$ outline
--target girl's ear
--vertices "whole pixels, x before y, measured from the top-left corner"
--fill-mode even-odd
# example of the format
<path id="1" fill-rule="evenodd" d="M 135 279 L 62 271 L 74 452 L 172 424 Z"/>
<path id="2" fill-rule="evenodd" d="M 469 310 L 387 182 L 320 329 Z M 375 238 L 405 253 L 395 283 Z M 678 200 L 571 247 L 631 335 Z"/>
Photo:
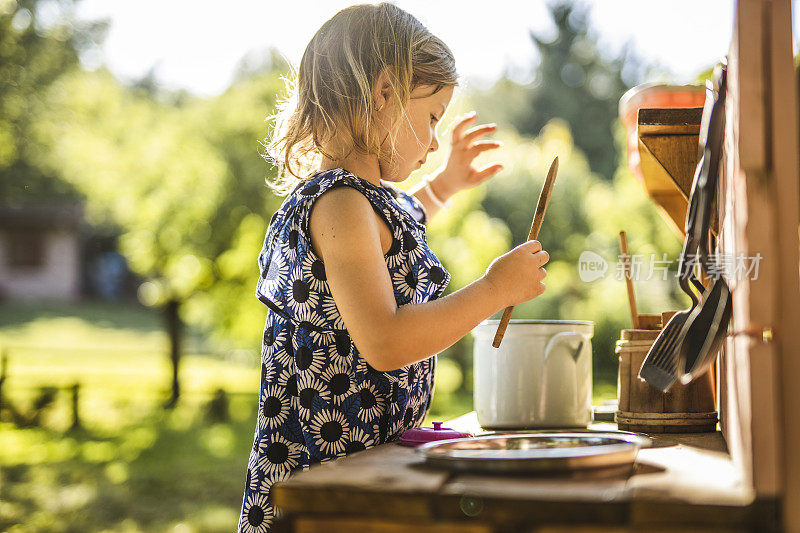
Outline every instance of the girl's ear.
<path id="1" fill-rule="evenodd" d="M 380 111 L 386 106 L 390 99 L 392 91 L 392 86 L 390 80 L 390 67 L 385 67 L 381 71 L 372 88 L 372 93 L 375 109 Z"/>

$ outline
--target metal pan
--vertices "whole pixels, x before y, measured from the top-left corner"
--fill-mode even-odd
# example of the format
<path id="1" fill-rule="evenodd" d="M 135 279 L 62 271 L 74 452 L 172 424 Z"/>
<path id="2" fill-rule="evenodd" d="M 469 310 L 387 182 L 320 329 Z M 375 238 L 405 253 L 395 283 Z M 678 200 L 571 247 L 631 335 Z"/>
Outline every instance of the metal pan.
<path id="1" fill-rule="evenodd" d="M 650 446 L 651 440 L 647 437 L 631 433 L 580 431 L 573 432 L 559 431 L 555 432 L 537 432 L 502 434 L 427 443 L 415 450 L 425 458 L 426 464 L 450 470 L 493 473 L 548 472 L 570 472 L 589 469 L 604 469 L 627 466 L 633 467 L 639 448 Z"/>

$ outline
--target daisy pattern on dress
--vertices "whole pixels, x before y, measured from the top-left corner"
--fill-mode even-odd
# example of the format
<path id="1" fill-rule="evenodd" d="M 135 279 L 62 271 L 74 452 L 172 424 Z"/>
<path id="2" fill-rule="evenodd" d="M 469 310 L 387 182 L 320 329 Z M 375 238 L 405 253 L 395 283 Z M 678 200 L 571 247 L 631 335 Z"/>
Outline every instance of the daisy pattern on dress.
<path id="1" fill-rule="evenodd" d="M 264 354 L 270 356 L 277 364 L 284 368 L 290 366 L 293 361 L 293 354 L 287 350 L 288 329 L 285 323 L 276 320 L 272 327 L 265 331 L 265 337 L 270 343 L 265 342 L 269 350 Z"/>
<path id="2" fill-rule="evenodd" d="M 400 369 L 399 380 L 399 384 L 401 388 L 406 389 L 411 389 L 416 382 L 416 378 L 418 374 L 418 368 L 422 363 L 413 363 Z"/>
<path id="3" fill-rule="evenodd" d="M 414 293 L 412 299 L 412 303 L 422 303 L 428 301 L 429 297 L 426 291 L 428 290 L 428 275 L 426 270 L 417 266 L 412 268 L 415 284 Z M 407 275 L 407 281 L 411 279 L 410 275 Z"/>
<path id="4" fill-rule="evenodd" d="M 302 278 L 307 281 L 310 288 L 317 293 L 321 293 L 325 291 L 327 287 L 327 278 L 324 264 L 322 260 L 317 257 L 311 252 L 303 258 L 300 266 L 301 270 L 300 273 Z"/>
<path id="5" fill-rule="evenodd" d="M 339 405 L 347 398 L 356 391 L 355 386 L 355 382 L 350 372 L 348 367 L 338 364 L 332 362 L 322 375 L 323 382 L 326 383 L 331 395 L 331 401 L 333 405 Z"/>
<path id="6" fill-rule="evenodd" d="M 265 476 L 260 485 L 259 492 L 266 495 L 273 517 L 279 517 L 282 515 L 282 511 L 278 508 L 272 505 L 272 488 L 275 483 L 284 481 L 290 478 L 293 471 L 284 471 L 278 472 L 271 476 Z M 306 466 L 303 470 L 308 470 Z"/>
<path id="7" fill-rule="evenodd" d="M 335 338 L 333 346 L 329 346 L 328 353 L 329 360 L 349 370 L 352 370 L 353 362 L 352 344 L 349 334 L 345 331 L 335 333 Z"/>
<path id="8" fill-rule="evenodd" d="M 420 240 L 423 240 L 421 235 L 409 229 L 402 232 L 402 243 L 403 249 L 407 254 L 410 262 L 415 263 L 424 258 L 426 254 L 425 247 L 420 244 Z"/>
<path id="9" fill-rule="evenodd" d="M 408 302 L 415 293 L 417 285 L 417 279 L 413 271 L 413 266 L 409 264 L 402 264 L 392 275 L 392 281 L 394 288 L 396 294 L 400 294 L 403 298 L 404 302 Z"/>
<path id="10" fill-rule="evenodd" d="M 287 419 L 289 415 L 290 402 L 286 393 L 285 388 L 275 385 L 263 386 L 259 404 L 259 409 L 258 424 L 260 429 L 275 429 L 284 423 Z"/>
<path id="11" fill-rule="evenodd" d="M 259 483 L 259 479 L 261 475 L 257 465 L 258 463 L 258 456 L 255 449 L 253 450 L 250 455 L 248 462 L 246 481 L 246 486 L 251 490 L 257 490 Z"/>
<path id="12" fill-rule="evenodd" d="M 271 435 L 267 434 L 259 442 L 259 455 L 258 464 L 260 469 L 271 477 L 282 472 L 290 472 L 298 465 L 303 446 L 288 439 L 277 433 Z"/>
<path id="13" fill-rule="evenodd" d="M 265 326 L 263 336 L 263 344 L 267 347 L 275 345 L 280 345 L 284 343 L 287 337 L 286 327 L 287 323 L 286 319 L 274 313 L 269 313 Z"/>
<path id="14" fill-rule="evenodd" d="M 280 246 L 280 250 L 283 256 L 287 258 L 290 261 L 294 262 L 297 256 L 298 248 L 302 246 L 305 243 L 301 243 L 301 230 L 296 222 L 293 221 L 289 226 L 290 227 L 284 229 L 286 239 L 281 241 Z"/>
<path id="15" fill-rule="evenodd" d="M 257 492 L 251 492 L 245 501 L 239 527 L 242 533 L 265 533 L 269 530 L 269 526 L 274 517 L 273 507 L 267 502 L 267 496 Z"/>
<path id="16" fill-rule="evenodd" d="M 263 283 L 267 286 L 272 287 L 280 287 L 285 283 L 289 276 L 290 272 L 289 262 L 281 255 L 280 248 L 276 248 L 269 259 L 270 262 L 264 275 Z"/>
<path id="17" fill-rule="evenodd" d="M 299 321 L 298 328 L 304 330 L 311 338 L 315 343 L 322 344 L 327 344 L 332 338 L 331 332 L 323 332 L 318 330 L 331 327 L 320 314 L 308 308 L 299 307 L 295 315 L 295 319 Z"/>
<path id="18" fill-rule="evenodd" d="M 272 359 L 269 355 L 269 350 L 265 350 L 261 357 L 261 374 L 262 382 L 267 383 L 274 382 L 276 376 L 277 368 L 276 370 L 277 362 Z"/>
<path id="19" fill-rule="evenodd" d="M 324 264 L 311 248 L 308 221 L 314 201 L 329 188 L 342 185 L 354 188 L 365 196 L 379 216 L 389 225 L 393 237 L 389 252 L 384 256 L 398 305 L 425 301 L 441 294 L 447 283 L 440 286 L 431 279 L 445 269 L 426 244 L 423 207 L 406 193 L 386 183 L 379 186 L 361 179 L 342 169 L 314 172 L 308 180 L 298 184 L 272 217 L 259 259 L 259 275 L 255 296 L 269 307 L 261 354 L 263 363 L 259 399 L 259 411 L 241 513 L 240 532 L 261 531 L 277 512 L 269 501 L 274 482 L 313 464 L 326 462 L 397 437 L 411 407 L 410 423 L 417 424 L 429 408 L 433 363 L 419 364 L 414 371 L 413 381 L 406 371 L 400 384 L 401 369 L 383 372 L 371 368 L 350 337 L 330 291 Z M 269 421 L 283 416 L 284 398 L 288 400 L 288 418 L 274 427 Z M 397 289 L 395 273 L 402 268 L 406 269 L 400 279 L 407 286 L 404 292 Z M 280 399 L 280 416 L 266 416 L 278 412 L 275 398 Z"/>
<path id="20" fill-rule="evenodd" d="M 357 376 L 362 376 L 370 372 L 371 368 L 368 364 L 366 360 L 363 356 L 359 354 L 356 358 L 356 364 L 355 371 Z"/>
<path id="21" fill-rule="evenodd" d="M 380 416 L 384 411 L 386 403 L 384 398 L 378 393 L 373 385 L 369 383 L 362 383 L 358 388 L 358 393 L 360 401 L 360 407 L 358 415 L 363 422 L 367 422 Z"/>
<path id="22" fill-rule="evenodd" d="M 325 352 L 323 348 L 313 349 L 314 343 L 302 344 L 299 343 L 293 347 L 294 357 L 294 368 L 300 373 L 309 372 L 313 374 L 319 374 L 322 370 L 324 366 L 325 360 L 324 354 Z M 293 345 L 296 339 L 292 339 Z"/>
<path id="23" fill-rule="evenodd" d="M 402 229 L 396 233 L 393 233 L 392 240 L 390 247 L 385 256 L 385 260 L 390 270 L 392 270 L 406 263 L 406 257 L 401 253 L 402 249 Z"/>
<path id="24" fill-rule="evenodd" d="M 391 388 L 391 399 L 390 403 L 391 407 L 391 415 L 393 419 L 398 419 L 404 411 L 408 400 L 408 391 L 395 383 Z"/>
<path id="25" fill-rule="evenodd" d="M 295 398 L 298 394 L 297 375 L 292 367 L 287 367 L 282 370 L 278 376 L 277 384 L 285 390 L 287 395 L 291 398 Z"/>
<path id="26" fill-rule="evenodd" d="M 346 447 L 347 454 L 358 452 L 374 446 L 376 444 L 374 439 L 371 434 L 366 433 L 364 430 L 356 426 L 352 426 L 349 435 L 349 442 Z"/>
<path id="27" fill-rule="evenodd" d="M 342 453 L 345 449 L 349 435 L 350 426 L 344 414 L 339 411 L 328 409 L 324 409 L 317 413 L 309 425 L 314 442 L 324 454 L 328 457 Z"/>
<path id="28" fill-rule="evenodd" d="M 443 267 L 438 261 L 436 261 L 429 257 L 425 257 L 422 266 L 428 272 L 428 278 L 431 283 L 428 287 L 431 295 L 444 289 L 449 282 L 450 278 L 450 274 Z"/>
<path id="29" fill-rule="evenodd" d="M 330 390 L 323 382 L 314 375 L 305 373 L 298 376 L 297 384 L 299 397 L 299 414 L 302 420 L 309 421 L 314 413 L 314 398 L 319 397 L 326 402 L 330 402 Z"/>
<path id="30" fill-rule="evenodd" d="M 292 280 L 290 284 L 287 288 L 288 296 L 286 303 L 292 313 L 296 315 L 300 309 L 305 309 L 310 311 L 318 309 L 320 297 L 318 291 L 312 289 L 311 284 L 305 276 L 301 264 L 295 270 L 292 276 Z"/>
<path id="31" fill-rule="evenodd" d="M 320 302 L 321 300 L 320 308 L 325 319 L 331 324 L 334 329 L 342 330 L 346 329 L 344 322 L 333 298 L 326 295 L 321 295 Z"/>

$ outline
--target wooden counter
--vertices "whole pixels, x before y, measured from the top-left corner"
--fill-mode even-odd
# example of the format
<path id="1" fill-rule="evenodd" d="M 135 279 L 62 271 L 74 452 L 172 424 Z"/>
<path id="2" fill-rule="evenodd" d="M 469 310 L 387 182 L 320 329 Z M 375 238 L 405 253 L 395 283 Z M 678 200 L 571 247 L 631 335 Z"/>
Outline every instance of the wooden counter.
<path id="1" fill-rule="evenodd" d="M 674 434 L 655 437 L 655 447 L 641 450 L 632 473 L 588 475 L 577 477 L 535 477 L 527 475 L 478 475 L 455 473 L 426 467 L 413 449 L 391 442 L 311 469 L 273 487 L 274 502 L 285 514 L 274 526 L 274 531 L 311 532 L 417 532 L 584 531 L 771 531 L 779 529 L 778 505 L 772 500 L 755 500 L 752 491 L 743 483 L 738 469 L 732 464 L 720 432 L 701 434 Z M 481 433 L 474 412 L 446 423 L 447 427 Z M 591 425 L 592 429 L 615 429 L 613 423 Z"/>

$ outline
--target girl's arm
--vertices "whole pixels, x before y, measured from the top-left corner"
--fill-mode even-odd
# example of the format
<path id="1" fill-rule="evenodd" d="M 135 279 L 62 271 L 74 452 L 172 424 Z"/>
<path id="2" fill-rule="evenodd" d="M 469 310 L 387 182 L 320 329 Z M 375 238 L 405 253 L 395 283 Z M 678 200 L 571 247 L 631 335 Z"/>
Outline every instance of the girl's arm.
<path id="1" fill-rule="evenodd" d="M 408 194 L 415 196 L 423 205 L 426 213 L 428 223 L 442 208 L 431 198 L 429 189 L 425 185 L 425 181 L 423 180 L 409 189 Z M 445 188 L 441 187 L 436 184 L 431 183 L 430 187 L 434 189 L 434 194 L 441 200 L 445 202 L 452 196 L 452 192 L 445 192 Z"/>
<path id="2" fill-rule="evenodd" d="M 323 260 L 330 289 L 340 313 L 354 343 L 370 365 L 378 371 L 394 370 L 429 357 L 449 347 L 468 333 L 480 322 L 506 306 L 533 298 L 544 290 L 541 279 L 545 275 L 540 267 L 548 259 L 537 243 L 535 248 L 528 242 L 523 254 L 519 247 L 503 257 L 515 254 L 510 260 L 505 260 L 492 279 L 487 275 L 443 298 L 422 304 L 411 304 L 397 307 L 392 284 L 381 246 L 379 225 L 384 223 L 374 212 L 369 201 L 359 192 L 346 186 L 330 190 L 318 198 L 313 207 L 309 224 L 313 248 Z M 508 301 L 513 293 L 519 302 Z"/>

